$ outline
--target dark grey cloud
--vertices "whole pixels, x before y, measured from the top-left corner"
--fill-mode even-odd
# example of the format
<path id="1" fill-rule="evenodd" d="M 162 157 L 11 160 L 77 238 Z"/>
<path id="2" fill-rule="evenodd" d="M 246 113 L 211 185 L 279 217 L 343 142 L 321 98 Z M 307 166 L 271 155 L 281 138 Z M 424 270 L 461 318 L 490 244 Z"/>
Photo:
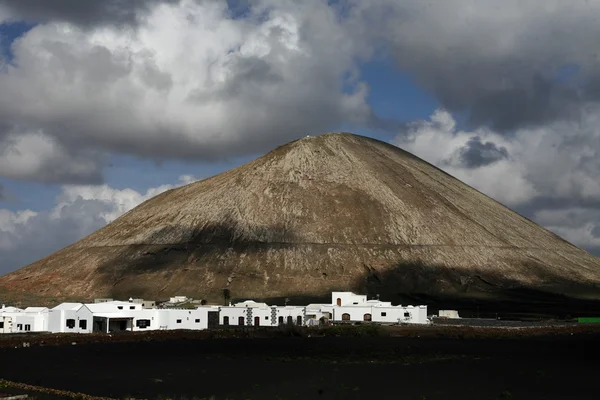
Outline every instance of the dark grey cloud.
<path id="1" fill-rule="evenodd" d="M 34 22 L 62 21 L 74 23 L 83 27 L 107 24 L 114 25 L 135 25 L 141 16 L 145 15 L 150 9 L 158 3 L 175 3 L 181 0 L 0 0 L 0 7 L 4 6 L 12 18 Z"/>
<path id="2" fill-rule="evenodd" d="M 495 143 L 488 141 L 484 143 L 479 136 L 475 136 L 470 138 L 466 145 L 459 150 L 460 158 L 463 164 L 468 168 L 475 168 L 488 165 L 503 159 L 507 159 L 509 155 L 507 149 L 502 146 L 498 147 Z"/>
<path id="3" fill-rule="evenodd" d="M 419 85 L 435 94 L 445 108 L 453 112 L 469 112 L 471 128 L 486 126 L 505 133 L 518 128 L 543 125 L 556 120 L 577 120 L 582 105 L 600 100 L 600 72 L 596 39 L 600 34 L 600 27 L 596 18 L 600 10 L 600 2 L 577 0 L 566 2 L 562 0 L 508 0 L 500 2 L 492 0 L 449 0 L 440 2 L 382 0 L 348 0 L 343 3 L 352 4 L 350 13 L 357 42 L 366 37 L 371 38 L 367 45 L 377 44 L 378 49 L 394 58 L 399 69 L 412 75 Z"/>

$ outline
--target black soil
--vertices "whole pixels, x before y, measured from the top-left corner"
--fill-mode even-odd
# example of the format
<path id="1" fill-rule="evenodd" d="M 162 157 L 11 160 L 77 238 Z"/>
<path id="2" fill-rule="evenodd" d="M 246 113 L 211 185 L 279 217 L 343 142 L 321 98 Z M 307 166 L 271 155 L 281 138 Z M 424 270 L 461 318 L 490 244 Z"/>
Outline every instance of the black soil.
<path id="1" fill-rule="evenodd" d="M 171 339 L 147 340 L 138 335 L 136 341 L 122 340 L 111 343 L 77 341 L 75 345 L 69 344 L 0 348 L 0 378 L 45 387 L 114 398 L 136 397 L 149 399 L 168 398 L 265 399 L 411 399 L 419 400 L 448 399 L 597 399 L 600 346 L 599 330 L 579 330 L 517 335 L 496 333 L 476 334 L 468 330 L 464 336 L 454 328 L 449 335 L 442 330 L 417 332 L 392 338 L 393 330 L 381 336 L 363 337 L 334 336 L 316 337 L 289 337 L 211 338 L 174 335 Z"/>

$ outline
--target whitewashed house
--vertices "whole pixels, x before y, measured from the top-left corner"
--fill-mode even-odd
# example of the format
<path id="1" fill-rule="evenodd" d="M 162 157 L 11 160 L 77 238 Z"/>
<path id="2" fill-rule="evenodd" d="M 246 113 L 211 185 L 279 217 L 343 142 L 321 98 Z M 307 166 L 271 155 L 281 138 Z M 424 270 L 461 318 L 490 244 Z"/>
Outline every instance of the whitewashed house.
<path id="1" fill-rule="evenodd" d="M 439 310 L 438 316 L 441 318 L 456 319 L 461 319 L 457 310 Z"/>
<path id="2" fill-rule="evenodd" d="M 12 333 L 16 332 L 16 320 L 18 316 L 24 310 L 14 307 L 7 307 L 3 305 L 0 309 L 0 333 Z"/>
<path id="3" fill-rule="evenodd" d="M 333 310 L 334 306 L 331 304 L 310 304 L 305 307 L 305 318 L 304 325 L 311 326 L 322 325 L 326 324 L 333 319 Z"/>
<path id="4" fill-rule="evenodd" d="M 17 331 L 48 332 L 49 309 L 45 307 L 26 307 L 22 312 L 16 319 L 16 323 Z"/>
<path id="5" fill-rule="evenodd" d="M 81 303 L 63 303 L 49 310 L 48 317 L 48 331 L 55 333 L 91 333 L 93 330 L 93 316 L 91 310 L 85 305 Z"/>
<path id="6" fill-rule="evenodd" d="M 246 300 L 246 301 L 227 306 L 219 307 L 219 325 L 226 326 L 272 326 L 273 308 L 269 306 L 265 303 L 261 303 L 250 300 Z"/>
<path id="7" fill-rule="evenodd" d="M 377 300 L 367 300 L 367 296 L 363 295 L 359 295 L 349 292 L 332 292 L 332 300 L 333 310 L 332 320 L 336 322 L 365 322 L 388 323 L 411 323 L 424 324 L 428 323 L 426 306 L 394 306 L 389 302 L 385 302 Z"/>
<path id="8" fill-rule="evenodd" d="M 110 301 L 100 303 L 86 304 L 87 308 L 93 313 L 93 332 L 107 332 L 130 331 L 134 331 L 134 321 L 136 316 L 142 309 L 142 304 L 130 302 L 118 301 Z"/>
<path id="9" fill-rule="evenodd" d="M 209 311 L 217 311 L 211 307 L 200 307 L 196 309 L 179 309 L 157 310 L 159 315 L 159 329 L 172 330 L 184 329 L 193 330 L 203 330 L 208 328 L 208 315 Z"/>
<path id="10" fill-rule="evenodd" d="M 274 325 L 282 325 L 286 324 L 291 325 L 291 324 L 298 325 L 304 325 L 305 317 L 306 307 L 302 306 L 276 306 L 274 315 L 276 318 Z"/>

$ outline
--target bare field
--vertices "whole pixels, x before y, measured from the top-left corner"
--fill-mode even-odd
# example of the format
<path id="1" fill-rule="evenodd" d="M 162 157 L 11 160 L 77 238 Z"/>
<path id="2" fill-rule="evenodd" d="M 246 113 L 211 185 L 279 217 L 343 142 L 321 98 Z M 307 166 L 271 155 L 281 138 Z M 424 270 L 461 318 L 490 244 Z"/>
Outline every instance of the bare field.
<path id="1" fill-rule="evenodd" d="M 319 330 L 288 329 L 281 330 L 186 332 L 155 332 L 139 334 L 99 335 L 38 335 L 3 337 L 0 341 L 0 378 L 10 381 L 102 397 L 155 399 L 162 398 L 265 399 L 428 399 L 597 399 L 600 326 L 573 326 L 532 328 L 480 328 L 441 326 L 419 327 L 337 327 Z"/>

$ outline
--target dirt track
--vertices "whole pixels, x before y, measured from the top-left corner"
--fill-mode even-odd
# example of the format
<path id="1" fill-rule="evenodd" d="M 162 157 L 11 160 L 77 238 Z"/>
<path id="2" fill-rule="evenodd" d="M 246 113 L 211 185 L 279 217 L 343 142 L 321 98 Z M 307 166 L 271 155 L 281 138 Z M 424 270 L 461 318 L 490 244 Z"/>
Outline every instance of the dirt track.
<path id="1" fill-rule="evenodd" d="M 341 336 L 307 337 L 285 337 L 267 332 L 236 334 L 264 337 L 210 339 L 187 332 L 178 332 L 160 335 L 81 336 L 76 345 L 59 345 L 74 338 L 62 336 L 51 347 L 51 336 L 31 340 L 31 347 L 15 348 L 17 342 L 11 339 L 11 346 L 0 349 L 0 377 L 8 380 L 99 396 L 118 398 L 129 396 L 152 399 L 166 396 L 209 397 L 236 399 L 358 399 L 362 398 L 393 399 L 596 399 L 600 333 L 597 327 L 561 328 L 547 329 L 547 334 L 534 329 L 505 331 L 443 327 L 432 329 L 390 329 L 379 332 L 380 336 L 350 337 L 340 331 Z M 104 339 L 117 341 L 103 344 Z"/>

